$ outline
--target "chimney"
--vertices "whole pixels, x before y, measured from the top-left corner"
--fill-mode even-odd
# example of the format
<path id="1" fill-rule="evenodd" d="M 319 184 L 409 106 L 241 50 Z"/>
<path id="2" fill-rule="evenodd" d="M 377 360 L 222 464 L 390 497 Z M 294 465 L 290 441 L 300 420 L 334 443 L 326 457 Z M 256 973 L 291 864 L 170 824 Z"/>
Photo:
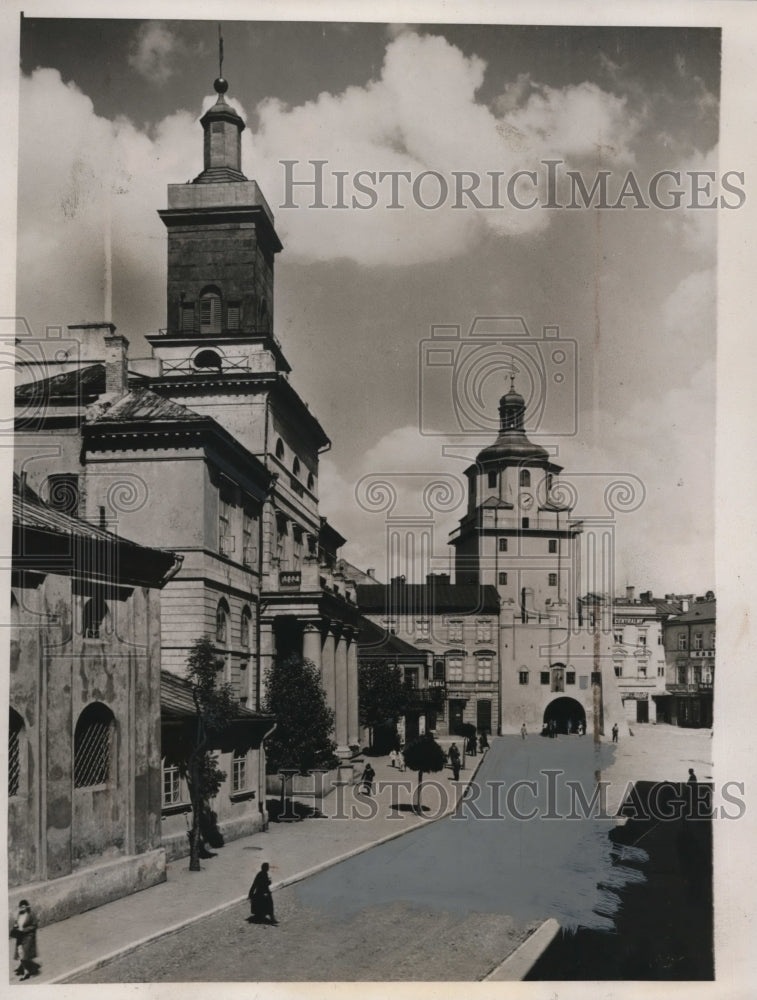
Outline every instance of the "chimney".
<path id="1" fill-rule="evenodd" d="M 651 604 L 653 599 L 653 591 L 648 591 L 640 594 L 640 599 L 642 603 Z"/>
<path id="2" fill-rule="evenodd" d="M 635 588 L 632 586 L 626 586 L 626 600 L 630 603 L 634 602 L 634 596 Z"/>
<path id="3" fill-rule="evenodd" d="M 126 337 L 113 333 L 104 338 L 105 350 L 105 372 L 106 384 L 105 391 L 108 395 L 112 394 L 123 397 L 128 391 L 128 349 L 129 343 Z"/>
<path id="4" fill-rule="evenodd" d="M 367 568 L 366 572 L 367 576 L 371 578 L 371 579 L 375 579 L 375 572 L 376 572 L 375 568 L 371 567 L 372 568 Z"/>
<path id="5" fill-rule="evenodd" d="M 688 598 L 686 598 L 681 601 L 681 605 L 682 613 L 686 613 L 689 609 L 689 602 Z"/>

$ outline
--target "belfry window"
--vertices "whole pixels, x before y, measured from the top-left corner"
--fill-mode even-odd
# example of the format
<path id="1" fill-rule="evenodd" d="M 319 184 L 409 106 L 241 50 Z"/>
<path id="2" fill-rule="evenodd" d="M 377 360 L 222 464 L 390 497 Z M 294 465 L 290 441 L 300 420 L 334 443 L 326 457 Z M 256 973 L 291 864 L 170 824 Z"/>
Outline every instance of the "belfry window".
<path id="1" fill-rule="evenodd" d="M 520 472 L 520 487 L 530 487 L 531 483 L 530 471 L 527 469 L 522 469 Z"/>
<path id="2" fill-rule="evenodd" d="M 204 334 L 213 334 L 221 332 L 221 301 L 220 296 L 216 290 L 210 289 L 203 292 L 200 298 L 200 331 Z"/>

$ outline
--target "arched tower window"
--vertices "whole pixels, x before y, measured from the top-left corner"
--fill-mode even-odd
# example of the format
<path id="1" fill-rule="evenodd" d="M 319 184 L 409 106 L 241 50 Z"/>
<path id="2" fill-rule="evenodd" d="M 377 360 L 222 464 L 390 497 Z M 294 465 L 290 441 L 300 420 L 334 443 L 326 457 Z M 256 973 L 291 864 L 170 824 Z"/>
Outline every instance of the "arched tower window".
<path id="1" fill-rule="evenodd" d="M 225 600 L 221 600 L 218 605 L 216 613 L 216 643 L 224 648 L 227 646 L 229 635 L 228 630 L 229 608 Z"/>
<path id="2" fill-rule="evenodd" d="M 217 334 L 221 332 L 221 299 L 218 288 L 210 287 L 202 291 L 200 298 L 200 332 L 204 334 Z"/>
<path id="3" fill-rule="evenodd" d="M 298 478 L 300 474 L 300 464 L 299 459 L 295 456 L 293 464 L 293 475 Z"/>
<path id="4" fill-rule="evenodd" d="M 520 472 L 520 487 L 531 487 L 531 480 L 530 471 L 527 469 L 522 469 Z"/>
<path id="5" fill-rule="evenodd" d="M 21 794 L 22 784 L 22 770 L 23 764 L 22 755 L 23 751 L 24 723 L 22 717 L 13 709 L 9 707 L 8 752 L 8 798 Z"/>
<path id="6" fill-rule="evenodd" d="M 309 472 L 307 480 L 307 488 L 312 492 L 314 489 L 315 482 L 313 474 Z"/>
<path id="7" fill-rule="evenodd" d="M 275 454 L 278 459 L 283 460 L 285 452 L 284 446 L 281 438 L 277 438 L 275 449 Z"/>
<path id="8" fill-rule="evenodd" d="M 80 715 L 76 725 L 74 737 L 74 788 L 89 787 L 106 783 L 111 780 L 115 755 L 114 751 L 115 719 L 110 709 L 102 703 L 94 703 L 87 706 Z"/>

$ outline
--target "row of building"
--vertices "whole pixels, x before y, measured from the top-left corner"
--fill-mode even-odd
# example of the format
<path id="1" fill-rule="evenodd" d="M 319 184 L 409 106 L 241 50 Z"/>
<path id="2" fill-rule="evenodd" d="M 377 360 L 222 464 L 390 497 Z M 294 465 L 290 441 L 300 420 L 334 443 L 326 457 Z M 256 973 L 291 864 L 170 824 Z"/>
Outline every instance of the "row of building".
<path id="1" fill-rule="evenodd" d="M 580 594 L 577 551 L 583 526 L 557 498 L 560 467 L 525 435 L 525 401 L 512 384 L 500 403 L 500 433 L 467 470 L 468 506 L 453 538 L 455 576 L 436 574 L 417 584 L 400 577 L 383 584 L 339 558 L 344 539 L 319 511 L 319 457 L 331 441 L 289 381 L 290 366 L 273 332 L 273 261 L 281 248 L 271 212 L 256 183 L 242 174 L 240 136 L 245 124 L 225 100 L 226 81 L 218 79 L 215 104 L 203 115 L 204 169 L 191 183 L 168 186 L 168 207 L 160 213 L 168 235 L 167 326 L 146 336 L 150 357 L 130 357 L 128 341 L 109 323 L 87 323 L 50 331 L 42 342 L 22 333 L 17 342 L 17 363 L 8 776 L 10 905 L 31 894 L 46 921 L 62 917 L 165 879 L 166 861 L 188 852 L 189 797 L 179 765 L 194 724 L 195 707 L 184 669 L 195 639 L 210 636 L 238 703 L 237 719 L 217 749 L 227 778 L 213 804 L 223 836 L 234 837 L 266 828 L 265 742 L 277 721 L 264 711 L 267 667 L 296 653 L 315 663 L 335 719 L 337 754 L 349 759 L 363 743 L 358 700 L 358 663 L 378 660 L 399 664 L 414 694 L 404 724 L 406 739 L 426 729 L 455 735 L 463 722 L 494 734 L 539 729 L 552 719 L 565 731 L 582 722 L 602 733 L 631 720 L 710 725 L 714 640 L 714 600 L 609 598 Z"/>

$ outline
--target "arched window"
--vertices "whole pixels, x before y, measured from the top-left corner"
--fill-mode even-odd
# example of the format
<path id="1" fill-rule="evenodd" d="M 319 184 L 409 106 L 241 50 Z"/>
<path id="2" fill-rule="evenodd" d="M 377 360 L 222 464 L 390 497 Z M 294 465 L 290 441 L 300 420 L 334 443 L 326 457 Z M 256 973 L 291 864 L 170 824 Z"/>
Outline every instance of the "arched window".
<path id="1" fill-rule="evenodd" d="M 87 706 L 80 715 L 76 725 L 74 739 L 74 788 L 90 787 L 106 783 L 112 779 L 114 756 L 115 719 L 110 709 L 102 703 L 94 703 Z"/>
<path id="2" fill-rule="evenodd" d="M 110 614 L 107 604 L 102 597 L 98 595 L 85 602 L 82 614 L 82 634 L 85 639 L 103 639 L 111 633 L 111 621 Z"/>
<path id="3" fill-rule="evenodd" d="M 293 463 L 293 475 L 298 478 L 300 474 L 300 464 L 299 459 L 295 456 Z"/>
<path id="4" fill-rule="evenodd" d="M 216 617 L 216 643 L 221 646 L 226 647 L 228 643 L 228 630 L 229 608 L 225 600 L 221 600 L 217 606 Z"/>
<path id="5" fill-rule="evenodd" d="M 240 640 L 241 647 L 246 650 L 249 650 L 251 642 L 252 615 L 249 607 L 245 606 L 242 611 L 241 619 Z"/>
<path id="6" fill-rule="evenodd" d="M 221 332 L 221 299 L 218 288 L 210 287 L 202 291 L 200 298 L 200 332 L 204 334 L 216 334 Z"/>
<path id="7" fill-rule="evenodd" d="M 9 707 L 8 752 L 8 798 L 21 794 L 22 757 L 24 728 L 23 718 L 13 709 Z"/>
<path id="8" fill-rule="evenodd" d="M 315 482 L 313 474 L 309 472 L 307 480 L 307 486 L 308 490 L 312 492 L 314 489 Z"/>
<path id="9" fill-rule="evenodd" d="M 275 449 L 275 454 L 278 459 L 283 460 L 285 452 L 284 446 L 281 438 L 277 438 Z"/>
<path id="10" fill-rule="evenodd" d="M 530 487 L 531 483 L 531 478 L 529 469 L 522 469 L 520 472 L 520 487 Z"/>
<path id="11" fill-rule="evenodd" d="M 217 351 L 207 349 L 201 351 L 194 357 L 193 362 L 194 367 L 198 369 L 214 369 L 220 371 L 222 367 L 222 361 L 221 357 Z"/>

